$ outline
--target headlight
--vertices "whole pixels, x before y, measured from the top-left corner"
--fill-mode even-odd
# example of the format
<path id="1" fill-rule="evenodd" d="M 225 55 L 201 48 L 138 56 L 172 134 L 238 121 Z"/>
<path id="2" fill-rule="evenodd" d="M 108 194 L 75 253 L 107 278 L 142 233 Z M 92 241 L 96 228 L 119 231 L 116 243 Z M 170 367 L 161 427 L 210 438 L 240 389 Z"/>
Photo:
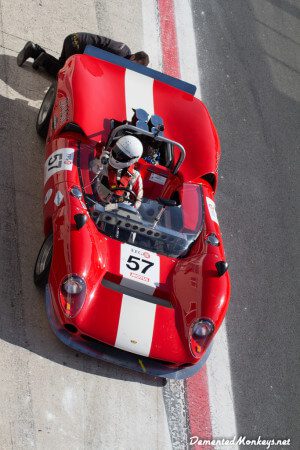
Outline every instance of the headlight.
<path id="1" fill-rule="evenodd" d="M 207 346 L 210 340 L 209 338 L 214 330 L 214 326 L 213 322 L 209 319 L 199 319 L 190 327 L 190 348 L 194 356 L 199 358 Z"/>
<path id="2" fill-rule="evenodd" d="M 61 297 L 61 302 L 64 312 L 67 317 L 74 317 L 79 312 L 83 305 L 85 299 L 86 293 L 86 286 L 85 282 L 82 278 L 77 275 L 72 274 L 68 276 L 62 283 L 61 288 L 61 292 L 60 299 Z"/>
<path id="3" fill-rule="evenodd" d="M 214 328 L 214 326 L 211 320 L 207 319 L 200 319 L 200 320 L 196 322 L 193 326 L 192 331 L 192 337 L 197 341 L 202 340 L 207 337 L 213 332 Z"/>
<path id="4" fill-rule="evenodd" d="M 66 295 L 70 294 L 71 295 L 79 294 L 84 289 L 85 285 L 84 280 L 76 275 L 71 275 L 73 276 L 70 276 L 64 281 L 62 285 L 62 289 Z"/>

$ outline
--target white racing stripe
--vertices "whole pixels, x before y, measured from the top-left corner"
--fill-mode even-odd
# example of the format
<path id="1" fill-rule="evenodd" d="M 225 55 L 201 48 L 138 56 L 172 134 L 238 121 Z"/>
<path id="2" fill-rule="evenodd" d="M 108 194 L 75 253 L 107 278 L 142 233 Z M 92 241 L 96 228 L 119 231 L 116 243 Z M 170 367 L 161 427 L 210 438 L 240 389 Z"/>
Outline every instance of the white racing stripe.
<path id="1" fill-rule="evenodd" d="M 183 380 L 169 380 L 163 391 L 164 402 L 166 411 L 170 436 L 169 448 L 173 450 L 180 450 L 187 447 L 188 437 L 188 423 L 185 392 L 185 385 Z M 151 67 L 162 72 L 162 53 L 160 35 L 160 31 L 157 0 L 144 0 L 140 3 L 142 4 L 144 43 L 144 48 L 149 54 Z"/>
<path id="2" fill-rule="evenodd" d="M 213 437 L 231 437 L 237 435 L 233 399 L 229 356 L 225 320 L 215 339 L 212 351 L 207 363 L 208 387 L 209 393 Z M 183 80 L 193 83 L 197 86 L 196 96 L 202 99 L 203 92 L 200 87 L 201 74 L 198 67 L 196 46 L 191 5 L 189 0 L 174 0 L 176 24 L 181 75 Z M 156 0 L 143 0 L 142 4 L 144 37 L 144 47 L 150 56 L 150 66 L 158 70 L 162 70 L 161 50 Z M 177 440 L 173 437 L 178 434 L 183 442 L 187 442 L 187 431 L 182 425 L 182 414 L 181 420 L 177 420 L 178 405 L 184 402 L 184 394 L 183 383 L 177 381 L 173 384 L 169 382 L 168 386 L 172 387 L 172 400 L 174 404 L 170 409 L 170 413 L 168 418 L 173 448 L 183 448 L 183 445 L 177 445 Z M 137 101 L 141 92 L 131 77 L 126 95 L 127 111 L 127 117 L 132 118 L 131 109 Z M 148 105 L 143 108 L 150 113 Z M 144 99 L 144 89 L 141 95 Z M 151 100 L 153 106 L 153 96 Z"/>
<path id="3" fill-rule="evenodd" d="M 126 69 L 125 76 L 125 88 L 126 110 L 126 116 L 129 121 L 132 119 L 134 113 L 133 110 L 139 108 L 143 109 L 150 115 L 154 115 L 153 88 L 153 79 L 141 74 L 128 69 Z"/>
<path id="4" fill-rule="evenodd" d="M 170 437 L 169 447 L 175 450 L 180 450 L 185 447 L 188 440 L 188 423 L 187 412 L 185 402 L 185 386 L 183 380 L 169 380 L 163 390 L 163 394 L 169 429 Z M 160 31 L 157 0 L 144 0 L 140 3 L 142 4 L 144 43 L 144 48 L 149 54 L 151 67 L 162 72 L 162 53 L 160 35 Z"/>
<path id="5" fill-rule="evenodd" d="M 156 308 L 155 304 L 140 300 L 124 294 L 122 299 L 122 303 L 119 321 L 118 330 L 115 346 L 120 349 L 148 357 L 150 352 L 152 341 Z"/>

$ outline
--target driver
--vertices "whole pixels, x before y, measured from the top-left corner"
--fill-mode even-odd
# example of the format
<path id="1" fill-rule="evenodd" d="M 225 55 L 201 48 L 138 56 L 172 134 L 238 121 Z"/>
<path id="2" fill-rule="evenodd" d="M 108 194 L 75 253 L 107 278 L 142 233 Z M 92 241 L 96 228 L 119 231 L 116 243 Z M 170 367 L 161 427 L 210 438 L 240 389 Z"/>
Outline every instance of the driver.
<path id="1" fill-rule="evenodd" d="M 91 169 L 97 175 L 96 182 L 96 190 L 100 200 L 103 203 L 116 203 L 126 201 L 131 201 L 137 209 L 140 206 L 143 195 L 143 183 L 140 173 L 134 168 L 135 164 L 141 156 L 143 151 L 143 147 L 141 141 L 137 138 L 127 134 L 126 136 L 120 137 L 110 151 L 103 151 L 101 157 L 93 160 Z"/>

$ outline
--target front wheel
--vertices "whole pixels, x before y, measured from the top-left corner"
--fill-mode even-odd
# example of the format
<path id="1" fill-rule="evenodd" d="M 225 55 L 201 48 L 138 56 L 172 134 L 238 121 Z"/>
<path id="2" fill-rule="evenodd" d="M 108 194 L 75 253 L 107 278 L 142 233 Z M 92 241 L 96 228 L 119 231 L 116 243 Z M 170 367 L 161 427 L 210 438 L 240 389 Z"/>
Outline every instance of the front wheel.
<path id="1" fill-rule="evenodd" d="M 46 93 L 39 111 L 36 123 L 36 128 L 37 134 L 41 137 L 45 139 L 47 135 L 51 116 L 55 100 L 57 83 L 53 82 Z"/>
<path id="2" fill-rule="evenodd" d="M 47 283 L 51 265 L 53 245 L 53 236 L 51 233 L 44 241 L 38 254 L 34 269 L 34 282 L 36 286 L 44 288 Z"/>

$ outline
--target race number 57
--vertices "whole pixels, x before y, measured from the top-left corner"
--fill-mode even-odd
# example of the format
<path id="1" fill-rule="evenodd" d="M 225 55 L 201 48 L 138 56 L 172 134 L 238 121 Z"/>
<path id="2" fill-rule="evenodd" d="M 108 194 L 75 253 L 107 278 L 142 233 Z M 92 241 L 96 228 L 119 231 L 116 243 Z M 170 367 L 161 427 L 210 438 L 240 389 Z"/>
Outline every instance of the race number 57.
<path id="1" fill-rule="evenodd" d="M 160 258 L 156 253 L 143 249 L 129 245 L 124 242 L 121 246 L 121 250 L 120 273 L 122 276 L 121 284 L 146 293 L 152 294 L 159 285 L 160 281 Z"/>
<path id="2" fill-rule="evenodd" d="M 143 259 L 140 258 L 136 256 L 130 255 L 128 258 L 126 265 L 130 270 L 137 271 L 141 271 L 142 274 L 146 274 L 146 273 L 154 264 L 153 262 Z"/>
<path id="3" fill-rule="evenodd" d="M 73 166 L 74 154 L 74 148 L 60 148 L 62 149 L 55 150 L 47 159 L 45 163 L 44 170 L 44 185 L 48 180 L 48 179 L 58 172 L 63 171 L 72 171 Z"/>

